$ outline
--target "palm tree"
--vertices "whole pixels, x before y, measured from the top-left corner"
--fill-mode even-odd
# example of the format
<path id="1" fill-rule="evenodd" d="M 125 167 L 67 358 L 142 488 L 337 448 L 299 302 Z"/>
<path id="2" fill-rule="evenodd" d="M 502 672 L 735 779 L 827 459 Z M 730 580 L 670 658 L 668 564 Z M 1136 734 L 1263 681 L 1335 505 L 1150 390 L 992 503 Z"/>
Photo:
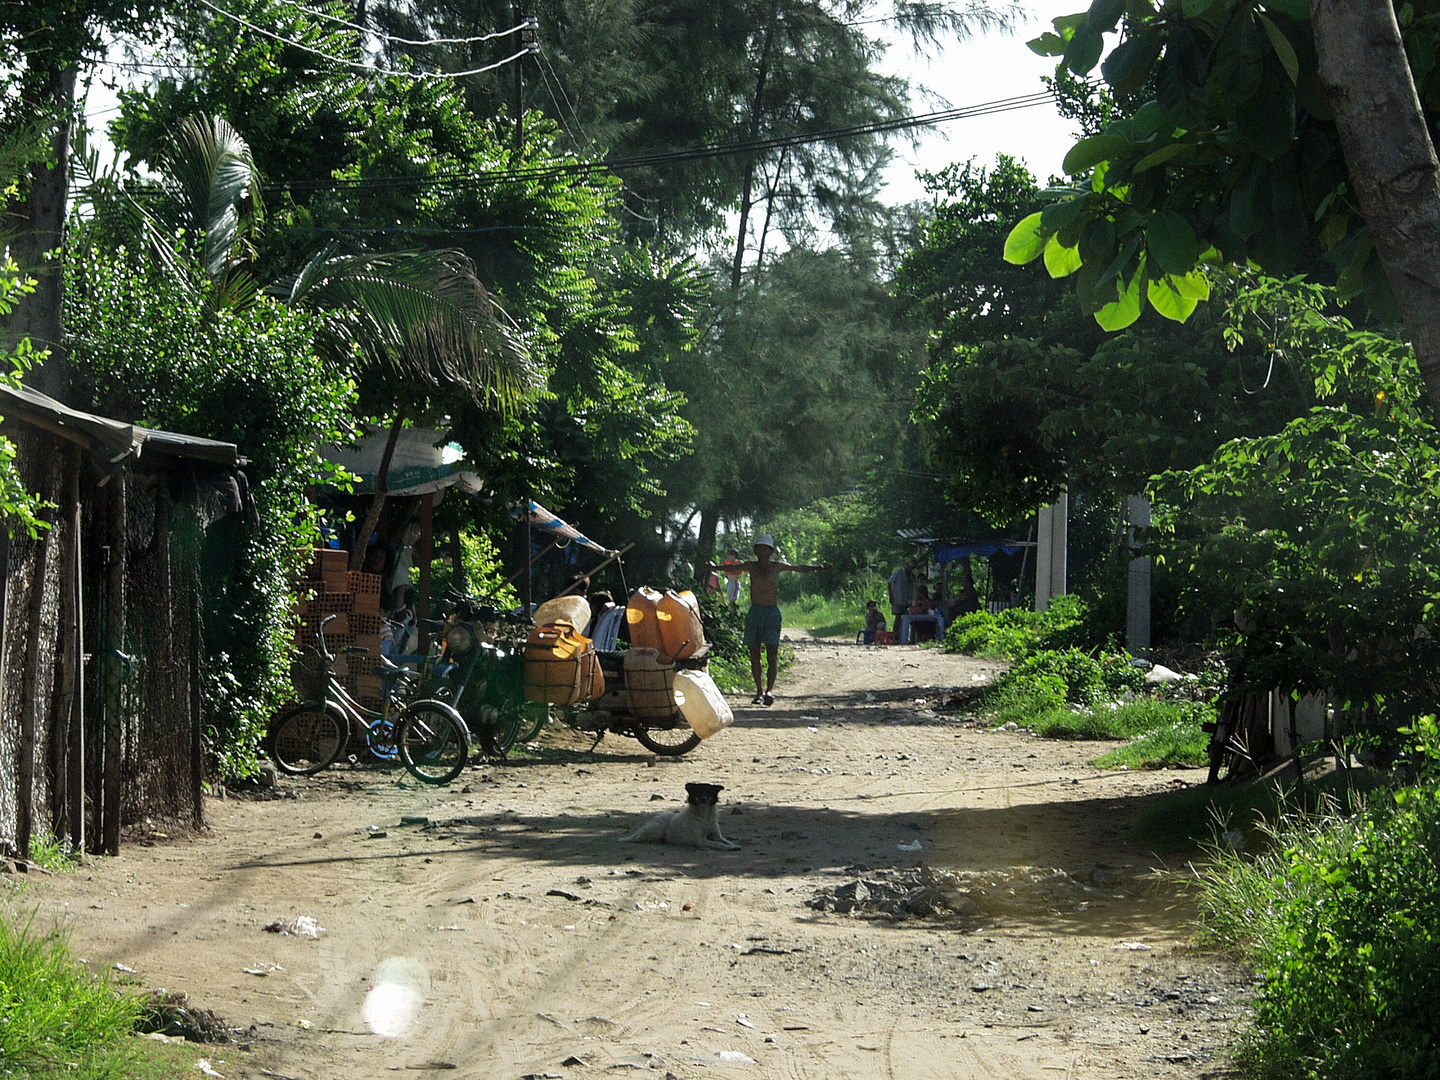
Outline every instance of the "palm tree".
<path id="1" fill-rule="evenodd" d="M 317 253 L 292 281 L 262 287 L 245 267 L 249 251 L 246 237 L 262 213 L 259 177 L 247 142 L 223 117 L 198 115 L 184 119 L 161 165 L 160 186 L 169 197 L 153 212 L 123 197 L 117 205 L 163 263 L 175 265 L 174 236 L 177 228 L 196 238 L 195 257 L 213 284 L 206 300 L 217 308 L 244 309 L 264 290 L 325 316 L 314 346 L 322 360 L 353 370 L 357 377 L 381 381 L 390 400 L 389 433 L 380 464 L 375 493 L 351 555 L 350 569 L 358 571 L 386 500 L 389 467 L 400 432 L 423 398 L 436 391 L 457 392 L 504 415 L 529 400 L 543 387 L 543 375 L 530 356 L 517 325 L 492 300 L 467 256 L 456 251 L 415 251 L 374 254 L 340 254 L 332 245 Z M 116 190 L 114 184 L 91 185 L 114 209 Z"/>

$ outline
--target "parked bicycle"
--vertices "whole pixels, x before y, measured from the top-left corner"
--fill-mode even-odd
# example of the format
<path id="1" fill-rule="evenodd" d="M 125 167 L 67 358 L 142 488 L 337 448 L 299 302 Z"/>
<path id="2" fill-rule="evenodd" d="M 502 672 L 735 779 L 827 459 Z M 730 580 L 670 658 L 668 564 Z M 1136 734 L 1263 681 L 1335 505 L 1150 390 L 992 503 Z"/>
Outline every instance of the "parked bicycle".
<path id="1" fill-rule="evenodd" d="M 460 718 L 446 703 L 423 697 L 403 703 L 425 679 L 422 673 L 397 666 L 381 657 L 377 671 L 386 685 L 380 711 L 369 709 L 354 698 L 335 675 L 335 657 L 325 642 L 325 626 L 337 616 L 323 618 L 316 632 L 318 647 L 302 656 L 291 669 L 299 691 L 307 700 L 283 713 L 271 726 L 268 749 L 280 770 L 292 775 L 314 775 L 341 757 L 351 743 L 363 741 L 369 752 L 381 760 L 398 758 L 412 774 L 425 781 L 425 772 L 448 767 L 457 757 L 462 768 L 468 752 L 468 738 L 457 747 L 453 728 Z M 342 651 L 357 658 L 369 652 L 365 647 L 351 646 Z"/>

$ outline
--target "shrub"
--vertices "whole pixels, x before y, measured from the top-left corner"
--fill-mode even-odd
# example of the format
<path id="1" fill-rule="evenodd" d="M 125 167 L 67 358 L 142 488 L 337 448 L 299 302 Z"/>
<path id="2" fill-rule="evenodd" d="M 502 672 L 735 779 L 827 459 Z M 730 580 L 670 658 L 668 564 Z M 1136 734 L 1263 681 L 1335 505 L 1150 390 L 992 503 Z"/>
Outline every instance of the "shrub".
<path id="1" fill-rule="evenodd" d="M 1009 608 L 995 615 L 982 611 L 963 616 L 947 628 L 945 643 L 947 651 L 986 657 L 1021 660 L 1040 649 L 1070 649 L 1086 645 L 1086 606 L 1078 596 L 1069 595 L 1054 598 L 1046 613 L 1037 613 L 1021 608 Z"/>
<path id="2" fill-rule="evenodd" d="M 1087 705 L 1114 698 L 1127 690 L 1134 691 L 1143 687 L 1143 673 L 1131 665 L 1128 655 L 1117 653 L 1104 653 L 1094 656 L 1077 649 L 1039 651 L 1016 664 L 997 679 L 993 693 L 1003 692 L 1013 686 L 1022 686 L 1031 682 L 1038 676 L 1057 677 L 1065 688 L 1065 700 L 1075 704 Z"/>
<path id="3" fill-rule="evenodd" d="M 1420 1077 L 1440 1074 L 1440 1045 L 1434 1022 L 1440 1000 L 1440 788 L 1434 781 L 1396 792 L 1357 816 L 1345 818 L 1334 804 L 1321 814 L 1291 814 L 1270 830 L 1271 850 L 1253 861 L 1218 849 L 1201 900 L 1202 925 L 1214 943 L 1247 947 L 1262 981 L 1253 1024 L 1242 1036 L 1239 1059 L 1257 1075 L 1267 1077 L 1322 1076 L 1332 1080 L 1368 1077 Z"/>

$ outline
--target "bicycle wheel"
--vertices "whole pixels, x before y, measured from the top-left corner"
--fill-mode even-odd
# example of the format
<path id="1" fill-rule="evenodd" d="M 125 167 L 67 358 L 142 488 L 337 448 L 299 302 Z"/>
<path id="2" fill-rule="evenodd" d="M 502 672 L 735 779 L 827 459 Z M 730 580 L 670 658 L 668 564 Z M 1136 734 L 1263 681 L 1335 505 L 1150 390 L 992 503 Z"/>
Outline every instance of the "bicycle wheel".
<path id="1" fill-rule="evenodd" d="M 521 721 L 514 742 L 521 743 L 527 743 L 535 739 L 550 718 L 548 706 L 533 703 L 526 706 L 522 711 Z"/>
<path id="2" fill-rule="evenodd" d="M 295 707 L 282 715 L 272 726 L 270 740 L 271 754 L 280 770 L 291 775 L 311 775 L 329 766 L 341 753 L 345 744 L 348 724 L 342 711 L 333 702 L 313 701 Z"/>
<path id="3" fill-rule="evenodd" d="M 701 742 L 700 738 L 687 723 L 680 721 L 670 728 L 654 727 L 638 723 L 632 730 L 635 738 L 645 747 L 655 754 L 666 756 L 680 756 L 696 748 Z"/>
<path id="4" fill-rule="evenodd" d="M 1214 785 L 1230 777 L 1241 759 L 1240 753 L 1233 743 L 1241 710 L 1239 699 L 1225 703 L 1214 725 L 1208 749 L 1209 765 L 1207 784 Z"/>
<path id="5" fill-rule="evenodd" d="M 464 768 L 468 755 L 468 736 L 462 725 L 448 708 L 436 702 L 419 702 L 407 708 L 401 718 L 398 739 L 400 757 L 407 770 L 417 779 L 430 784 L 444 784 L 454 779 Z"/>
<path id="6" fill-rule="evenodd" d="M 397 741 L 397 721 L 388 716 L 371 722 L 366 725 L 366 741 L 369 752 L 374 757 L 381 760 L 392 761 L 398 757 L 399 753 Z"/>

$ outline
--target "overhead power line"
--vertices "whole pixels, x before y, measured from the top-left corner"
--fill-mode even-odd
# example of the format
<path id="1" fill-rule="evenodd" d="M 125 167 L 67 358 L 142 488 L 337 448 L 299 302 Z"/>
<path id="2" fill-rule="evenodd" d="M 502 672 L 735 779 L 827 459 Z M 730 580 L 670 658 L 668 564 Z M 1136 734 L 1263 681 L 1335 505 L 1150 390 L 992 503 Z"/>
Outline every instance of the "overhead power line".
<path id="1" fill-rule="evenodd" d="M 421 176 L 296 181 L 267 185 L 267 190 L 369 190 L 395 188 L 423 188 L 449 185 L 464 186 L 542 179 L 604 171 L 622 171 L 725 156 L 756 154 L 789 147 L 935 125 L 951 121 L 1003 113 L 1047 104 L 1053 100 L 1048 90 L 979 104 L 843 127 L 733 143 L 703 145 L 686 149 L 583 162 L 579 161 L 543 166 Z"/>
<path id="2" fill-rule="evenodd" d="M 314 17 L 326 20 L 375 37 L 390 43 L 417 46 L 462 45 L 483 43 L 511 36 L 525 29 L 538 29 L 538 19 L 532 17 L 509 29 L 475 36 L 455 38 L 409 39 L 396 36 L 351 22 L 317 9 L 295 4 L 296 9 Z"/>
<path id="3" fill-rule="evenodd" d="M 530 54 L 534 50 L 529 45 L 512 55 L 489 65 L 463 71 L 435 72 L 418 72 L 387 69 L 342 57 L 335 56 L 299 41 L 284 36 L 260 26 L 207 0 L 199 0 L 202 6 L 255 32 L 287 45 L 297 48 L 334 63 L 371 75 L 383 75 L 413 79 L 419 81 L 456 78 L 481 74 L 495 70 Z"/>

